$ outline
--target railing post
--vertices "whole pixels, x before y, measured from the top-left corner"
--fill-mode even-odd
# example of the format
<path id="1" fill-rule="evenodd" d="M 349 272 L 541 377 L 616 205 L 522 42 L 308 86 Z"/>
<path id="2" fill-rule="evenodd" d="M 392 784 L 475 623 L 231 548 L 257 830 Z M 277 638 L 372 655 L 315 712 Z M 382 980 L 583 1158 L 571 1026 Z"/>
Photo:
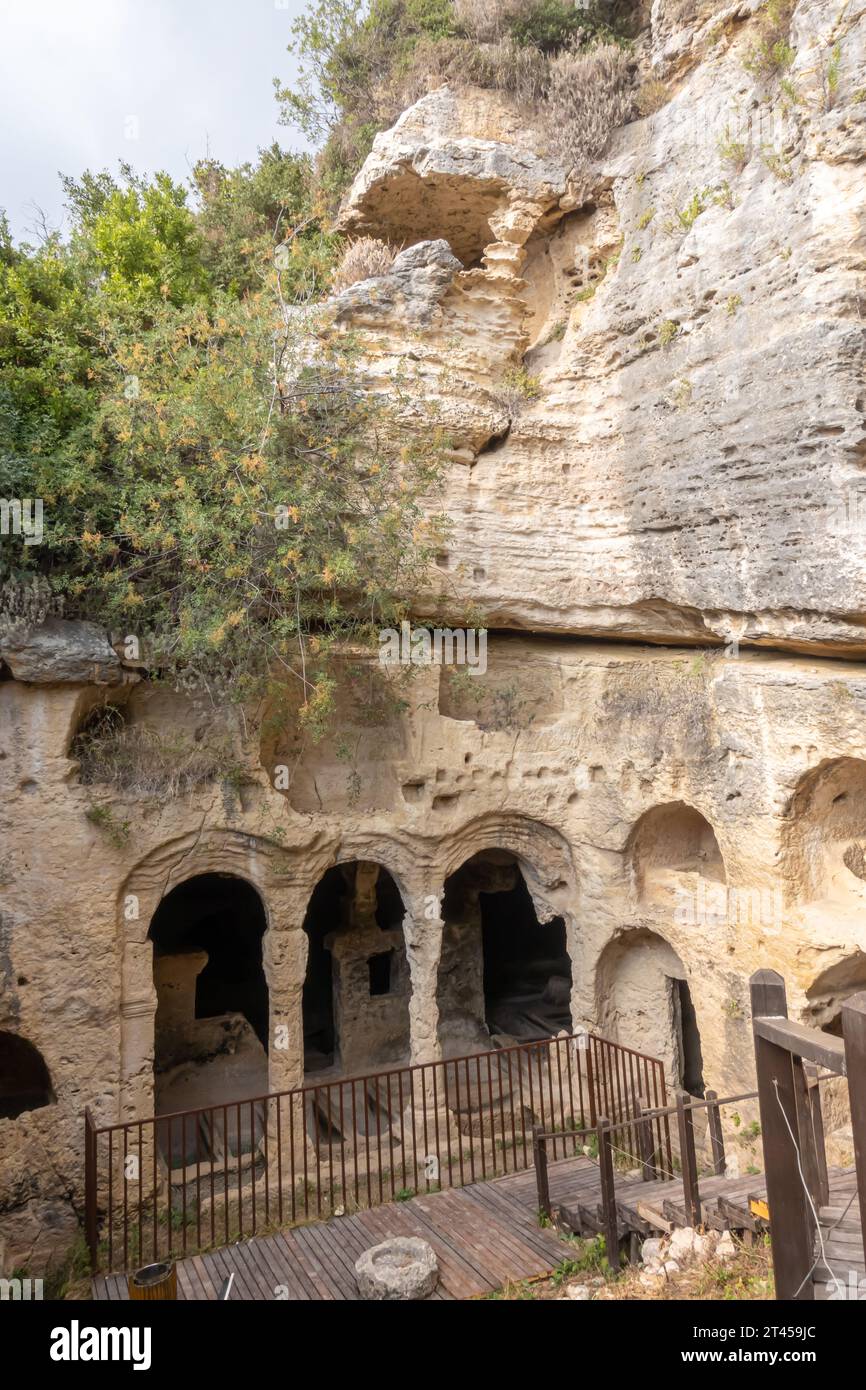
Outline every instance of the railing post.
<path id="1" fill-rule="evenodd" d="M 605 1116 L 600 1116 L 597 1123 L 598 1157 L 604 1231 L 608 1263 L 614 1274 L 619 1272 L 619 1237 L 616 1204 L 613 1159 L 610 1134 L 610 1122 Z"/>
<path id="2" fill-rule="evenodd" d="M 726 1171 L 726 1164 L 723 1134 L 717 1092 L 708 1089 L 705 1096 L 707 1102 L 708 1126 L 711 1147 L 714 1176 L 724 1176 Z"/>
<path id="3" fill-rule="evenodd" d="M 701 1224 L 701 1208 L 698 1182 L 693 1113 L 690 1105 L 691 1097 L 684 1091 L 676 1090 L 676 1103 L 685 1210 L 689 1225 L 695 1227 Z"/>
<path id="4" fill-rule="evenodd" d="M 818 1081 L 818 1069 L 816 1065 L 810 1064 L 804 1068 L 807 1080 L 809 1117 L 811 1125 L 817 1169 L 819 1205 L 828 1205 L 830 1198 L 821 1096 L 821 1091 Z"/>
<path id="5" fill-rule="evenodd" d="M 97 1205 L 96 1140 L 96 1131 L 90 1108 L 85 1107 L 85 1237 L 89 1252 L 91 1273 L 96 1275 L 98 1264 Z"/>
<path id="6" fill-rule="evenodd" d="M 635 1112 L 638 1152 L 641 1164 L 642 1180 L 651 1181 L 658 1177 L 654 1161 L 654 1154 L 652 1138 L 652 1124 L 650 1119 L 643 1117 L 643 1112 L 646 1107 L 642 1096 L 638 1096 L 635 1101 Z"/>
<path id="7" fill-rule="evenodd" d="M 797 1113 L 797 1128 L 800 1151 L 800 1164 L 807 1189 L 816 1208 L 829 1202 L 829 1193 L 826 1172 L 826 1160 L 823 1148 L 823 1124 L 820 1114 L 820 1098 L 817 1094 L 818 1088 L 813 1082 L 810 1087 L 809 1065 L 800 1059 L 792 1058 L 792 1072 Z M 819 1133 L 815 1128 L 815 1108 L 813 1096 L 818 1100 Z"/>
<path id="8" fill-rule="evenodd" d="M 593 1050 L 594 1038 L 588 1034 L 586 1052 L 586 1067 L 587 1085 L 589 1100 L 589 1124 L 594 1127 L 597 1122 L 597 1107 L 595 1089 L 595 1076 L 593 1058 Z"/>
<path id="9" fill-rule="evenodd" d="M 806 1192 L 798 1168 L 799 1133 L 794 1068 L 803 1064 L 784 1048 L 754 1035 L 758 1091 L 776 1294 L 778 1300 L 795 1299 L 805 1302 L 814 1298 L 813 1284 L 809 1276 L 813 1261 L 813 1232 Z M 750 987 L 753 1022 L 763 1018 L 788 1018 L 784 981 L 776 971 L 760 970 L 751 977 Z"/>
<path id="10" fill-rule="evenodd" d="M 547 1142 L 542 1126 L 534 1125 L 532 1131 L 532 1141 L 533 1161 L 535 1169 L 538 1200 L 538 1210 L 550 1220 L 552 1213 L 549 1186 L 547 1147 Z"/>
<path id="11" fill-rule="evenodd" d="M 853 1138 L 862 1231 L 866 1237 L 866 992 L 861 992 L 846 1001 L 841 1010 Z"/>

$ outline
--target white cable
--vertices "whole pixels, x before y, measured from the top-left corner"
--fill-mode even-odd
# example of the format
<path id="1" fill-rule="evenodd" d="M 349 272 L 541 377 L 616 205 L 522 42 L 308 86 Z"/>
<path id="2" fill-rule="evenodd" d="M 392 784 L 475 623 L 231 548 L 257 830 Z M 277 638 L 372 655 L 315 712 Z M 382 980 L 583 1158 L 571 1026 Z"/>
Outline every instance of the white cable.
<path id="1" fill-rule="evenodd" d="M 777 1078 L 772 1078 L 777 1101 L 794 1148 L 797 1160 L 797 1166 L 802 1185 L 815 1221 L 816 1229 L 820 1251 L 820 1255 L 813 1263 L 794 1295 L 795 1300 L 819 1263 L 823 1263 L 837 1288 L 844 1291 L 844 1287 L 838 1279 L 828 1262 L 826 1256 L 824 1242 L 817 1211 L 805 1180 L 802 1168 L 800 1150 L 781 1100 Z"/>

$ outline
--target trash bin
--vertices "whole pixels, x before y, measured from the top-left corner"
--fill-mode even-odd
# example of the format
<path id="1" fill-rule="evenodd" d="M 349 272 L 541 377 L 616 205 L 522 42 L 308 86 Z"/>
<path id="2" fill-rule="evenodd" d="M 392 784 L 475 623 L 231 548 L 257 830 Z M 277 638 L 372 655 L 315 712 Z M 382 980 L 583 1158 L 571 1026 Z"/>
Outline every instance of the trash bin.
<path id="1" fill-rule="evenodd" d="M 171 1301 L 177 1299 L 177 1272 L 174 1262 L 162 1262 L 148 1265 L 136 1271 L 128 1276 L 128 1291 L 130 1300 L 148 1300 Z"/>

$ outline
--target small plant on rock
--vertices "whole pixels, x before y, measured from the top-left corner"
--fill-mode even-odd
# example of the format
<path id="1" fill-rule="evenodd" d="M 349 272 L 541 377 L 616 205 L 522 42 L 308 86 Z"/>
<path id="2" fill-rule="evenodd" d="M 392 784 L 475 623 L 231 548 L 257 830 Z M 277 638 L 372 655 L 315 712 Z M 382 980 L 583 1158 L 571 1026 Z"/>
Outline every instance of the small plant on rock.
<path id="1" fill-rule="evenodd" d="M 791 45 L 789 39 L 791 18 L 793 10 L 792 0 L 769 0 L 759 12 L 757 21 L 758 27 L 757 41 L 750 47 L 743 61 L 743 68 L 753 76 L 768 79 L 780 74 L 790 67 L 796 55 L 796 51 Z"/>
<path id="2" fill-rule="evenodd" d="M 741 173 L 748 163 L 748 150 L 746 145 L 743 141 L 735 139 L 731 134 L 727 125 L 723 135 L 717 142 L 717 150 L 722 161 L 733 169 L 735 173 Z"/>
<path id="3" fill-rule="evenodd" d="M 396 253 L 394 248 L 376 237 L 364 236 L 348 242 L 334 271 L 331 284 L 332 293 L 338 293 L 354 284 L 367 279 L 384 275 L 390 270 Z"/>
<path id="4" fill-rule="evenodd" d="M 104 833 L 109 842 L 117 849 L 121 849 L 128 843 L 130 835 L 130 821 L 117 819 L 109 806 L 94 804 L 87 808 L 85 813 L 88 820 Z"/>
<path id="5" fill-rule="evenodd" d="M 639 114 L 644 117 L 654 114 L 667 104 L 671 97 L 669 90 L 664 82 L 655 78 L 651 78 L 642 84 L 637 93 L 636 103 Z"/>

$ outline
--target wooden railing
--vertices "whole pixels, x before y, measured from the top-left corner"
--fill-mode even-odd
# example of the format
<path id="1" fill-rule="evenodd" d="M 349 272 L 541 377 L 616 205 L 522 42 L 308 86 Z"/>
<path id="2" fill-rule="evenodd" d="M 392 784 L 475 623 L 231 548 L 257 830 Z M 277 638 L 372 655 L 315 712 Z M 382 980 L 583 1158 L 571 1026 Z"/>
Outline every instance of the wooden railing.
<path id="1" fill-rule="evenodd" d="M 681 1186 L 685 1218 L 688 1225 L 699 1226 L 702 1220 L 699 1168 L 694 1120 L 696 1111 L 707 1110 L 707 1137 L 710 1153 L 710 1170 L 713 1176 L 723 1176 L 727 1170 L 721 1115 L 721 1107 L 757 1099 L 755 1091 L 720 1098 L 711 1090 L 701 1099 L 679 1090 L 673 1106 L 648 1108 L 640 1097 L 627 1131 L 631 1146 L 626 1149 L 621 1141 L 623 1126 L 602 1115 L 593 1128 L 572 1137 L 581 1144 L 593 1139 L 598 1163 L 601 1222 L 607 1250 L 618 1254 L 609 1256 L 615 1268 L 623 1232 L 617 1207 L 616 1158 L 631 1160 L 644 1182 L 664 1181 Z M 554 1207 L 551 1197 L 548 1166 L 550 1159 L 549 1143 L 554 1136 L 540 1125 L 533 1129 L 533 1153 L 539 1210 L 546 1218 L 553 1219 Z M 669 1142 L 671 1118 L 676 1120 L 680 1174 L 674 1172 Z M 666 1155 L 657 1148 L 658 1133 L 669 1135 Z"/>
<path id="2" fill-rule="evenodd" d="M 866 993 L 857 994 L 842 1005 L 842 1039 L 788 1019 L 784 979 L 774 971 L 760 970 L 750 980 L 758 1090 L 721 1099 L 712 1091 L 702 1100 L 678 1091 L 675 1106 L 651 1110 L 638 1101 L 629 1130 L 636 1138 L 630 1154 L 637 1154 L 643 1180 L 674 1180 L 682 1185 L 682 1210 L 688 1225 L 699 1226 L 703 1217 L 694 1128 L 695 1113 L 706 1108 L 712 1174 L 725 1174 L 724 1144 L 720 1115 L 721 1106 L 757 1099 L 759 1104 L 776 1299 L 805 1301 L 814 1298 L 815 1251 L 820 1210 L 829 1204 L 829 1186 L 819 1085 L 836 1075 L 847 1078 L 852 1126 L 861 1233 L 866 1231 Z M 619 1251 L 622 1232 L 617 1210 L 616 1177 L 617 1126 L 600 1114 L 595 1125 L 571 1137 L 576 1145 L 594 1136 L 599 1171 L 600 1215 L 608 1251 Z M 553 1214 L 548 1171 L 550 1133 L 538 1124 L 532 1133 L 539 1208 L 548 1218 Z M 676 1119 L 681 1170 L 679 1175 L 659 1163 L 648 1125 Z"/>
<path id="3" fill-rule="evenodd" d="M 847 1078 L 862 1233 L 866 1231 L 866 993 L 857 994 L 842 1005 L 842 1039 L 788 1019 L 784 979 L 772 970 L 760 970 L 750 980 L 756 1064 L 776 1294 L 779 1299 L 811 1300 L 815 1293 L 810 1275 L 815 1263 L 816 1225 L 820 1208 L 828 1203 L 829 1189 L 817 1068 Z"/>

